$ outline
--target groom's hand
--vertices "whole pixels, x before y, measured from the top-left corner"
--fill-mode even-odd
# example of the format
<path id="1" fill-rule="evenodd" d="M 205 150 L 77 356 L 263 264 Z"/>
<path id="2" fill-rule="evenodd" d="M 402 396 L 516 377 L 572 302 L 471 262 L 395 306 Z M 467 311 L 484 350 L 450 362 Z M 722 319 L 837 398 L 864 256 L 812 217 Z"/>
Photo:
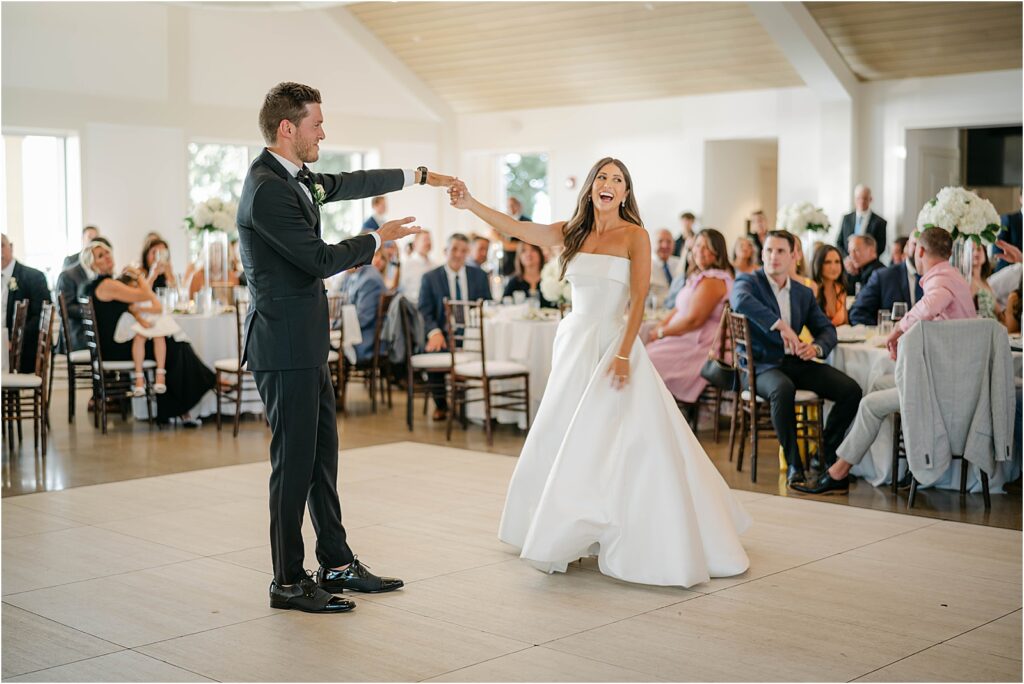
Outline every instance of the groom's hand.
<path id="1" fill-rule="evenodd" d="M 426 183 L 427 185 L 435 187 L 450 187 L 454 181 L 455 177 L 428 171 Z M 417 170 L 415 179 L 416 183 L 419 183 L 421 171 Z"/>
<path id="2" fill-rule="evenodd" d="M 411 226 L 407 225 L 414 221 L 416 217 L 405 217 L 405 218 L 389 221 L 384 224 L 377 232 L 382 242 L 393 241 L 422 232 L 421 227 L 415 225 Z"/>

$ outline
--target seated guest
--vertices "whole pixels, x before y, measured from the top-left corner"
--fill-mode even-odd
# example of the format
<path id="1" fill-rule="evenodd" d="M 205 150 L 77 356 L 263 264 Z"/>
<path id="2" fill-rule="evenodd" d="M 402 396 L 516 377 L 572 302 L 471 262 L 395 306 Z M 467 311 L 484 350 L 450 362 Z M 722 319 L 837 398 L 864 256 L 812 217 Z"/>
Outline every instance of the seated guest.
<path id="1" fill-rule="evenodd" d="M 99 230 L 94 226 L 88 225 L 83 228 L 81 236 L 81 245 L 82 249 L 86 248 L 89 244 L 99 236 Z M 80 255 L 80 251 L 69 255 L 64 260 L 62 266 L 62 271 L 72 267 L 79 263 Z"/>
<path id="2" fill-rule="evenodd" d="M 426 230 L 415 235 L 411 243 L 411 250 L 402 263 L 400 286 L 403 293 L 409 301 L 418 302 L 421 283 L 424 275 L 436 267 L 430 257 L 432 246 L 431 235 Z"/>
<path id="3" fill-rule="evenodd" d="M 684 287 L 677 296 L 675 307 L 651 332 L 647 343 L 647 351 L 651 361 L 675 399 L 688 403 L 695 403 L 708 383 L 699 373 L 715 340 L 723 311 L 734 282 L 733 270 L 727 259 L 727 244 L 720 232 L 711 227 L 700 231 L 693 240 L 691 251 L 693 267 Z"/>
<path id="4" fill-rule="evenodd" d="M 997 241 L 996 245 L 1002 250 L 995 258 L 1001 263 L 1009 264 L 1008 268 L 999 269 L 989 278 L 988 282 L 992 289 L 1000 306 L 1005 307 L 1010 294 L 1016 290 L 1022 281 L 1022 274 L 1024 267 L 1021 263 L 1024 259 L 1020 250 L 1006 241 Z"/>
<path id="5" fill-rule="evenodd" d="M 891 310 L 894 303 L 903 301 L 910 309 L 923 295 L 918 273 L 915 267 L 915 257 L 916 239 L 912 236 L 908 239 L 906 257 L 901 263 L 876 271 L 863 287 L 849 311 L 849 324 L 876 326 L 880 310 Z"/>
<path id="6" fill-rule="evenodd" d="M 792 235 L 794 242 L 794 258 L 791 266 L 790 277 L 806 287 L 810 288 L 815 295 L 817 294 L 817 284 L 809 275 L 803 248 L 802 240 L 796 235 Z"/>
<path id="7" fill-rule="evenodd" d="M 164 287 L 176 288 L 177 284 L 173 267 L 170 261 L 170 252 L 168 244 L 162 239 L 156 238 L 144 244 L 141 262 L 143 272 L 152 289 Z"/>
<path id="8" fill-rule="evenodd" d="M 787 231 L 780 230 L 767 233 L 762 256 L 763 268 L 753 273 L 738 276 L 730 298 L 733 310 L 745 316 L 749 321 L 758 394 L 771 402 L 771 419 L 785 456 L 788 484 L 805 482 L 805 474 L 798 450 L 794 408 L 796 389 L 809 390 L 834 403 L 824 428 L 822 461 L 830 464 L 835 458 L 836 449 L 856 413 L 862 392 L 856 382 L 831 366 L 815 361 L 828 357 L 836 343 L 836 330 L 818 306 L 810 289 L 791 279 L 789 275 L 795 257 L 793 236 Z M 813 337 L 813 343 L 801 342 L 797 332 L 806 326 Z"/>
<path id="9" fill-rule="evenodd" d="M 384 261 L 384 267 L 382 273 L 384 280 L 385 288 L 390 291 L 397 290 L 400 284 L 401 276 L 401 263 L 399 257 L 399 251 L 397 242 L 393 241 L 387 241 L 381 244 L 381 251 Z"/>
<path id="10" fill-rule="evenodd" d="M 997 237 L 997 243 L 993 246 L 992 251 L 993 258 L 1004 251 L 1004 247 L 1000 246 L 999 241 L 1008 243 L 1019 250 L 1022 249 L 1022 217 L 1023 209 L 1000 216 L 1002 228 Z M 994 271 L 999 271 L 1011 263 L 997 258 L 997 264 Z M 1024 191 L 1018 198 L 1023 205 L 1024 203 Z"/>
<path id="11" fill-rule="evenodd" d="M 136 360 L 137 380 L 141 375 L 141 360 L 133 359 L 133 342 L 118 343 L 114 340 L 117 323 L 122 314 L 130 311 L 129 305 L 148 301 L 158 308 L 158 302 L 144 279 L 140 279 L 139 288 L 131 287 L 112 278 L 114 262 L 111 250 L 104 244 L 94 241 L 82 254 L 82 265 L 97 274 L 96 278 L 84 285 L 80 291 L 80 296 L 92 298 L 96 318 L 95 323 L 103 360 Z M 202 423 L 192 419 L 189 412 L 215 384 L 215 375 L 195 354 L 188 342 L 177 342 L 170 337 L 165 339 L 166 351 L 165 373 L 157 373 L 156 383 L 166 386 L 166 392 L 157 395 L 157 419 L 164 423 L 173 417 L 181 417 L 187 427 L 196 427 Z M 139 346 L 144 348 L 144 357 L 155 360 L 153 344 L 145 340 Z"/>
<path id="12" fill-rule="evenodd" d="M 871 275 L 877 270 L 884 268 L 884 264 L 878 259 L 877 244 L 874 238 L 868 234 L 850 236 L 848 246 L 848 255 L 844 261 L 844 266 L 849 276 L 847 285 L 849 294 L 853 295 L 857 294 L 858 286 L 864 287 L 870 279 Z"/>
<path id="13" fill-rule="evenodd" d="M 540 290 L 541 272 L 546 260 L 540 247 L 520 241 L 517 245 L 516 267 L 514 273 L 509 279 L 503 293 L 503 297 L 512 297 L 514 292 L 524 292 L 528 298 L 537 297 L 542 308 L 553 308 L 557 306 L 545 298 Z"/>
<path id="14" fill-rule="evenodd" d="M 740 236 L 735 241 L 732 248 L 731 257 L 731 264 L 736 274 L 745 273 L 751 273 L 758 268 L 758 262 L 755 250 L 755 246 L 751 238 L 747 236 Z"/>
<path id="15" fill-rule="evenodd" d="M 925 294 L 896 325 L 887 342 L 891 356 L 895 360 L 899 338 L 919 320 L 954 320 L 974 318 L 975 314 L 969 286 L 958 270 L 948 263 L 953 248 L 951 235 L 942 228 L 932 227 L 922 231 L 916 242 L 916 262 L 922 273 L 921 284 Z M 835 491 L 847 493 L 849 486 L 848 476 L 852 467 L 860 462 L 878 436 L 882 423 L 888 415 L 900 410 L 899 395 L 891 374 L 875 384 L 876 389 L 865 396 L 858 409 L 852 429 L 836 450 L 839 457 L 820 477 L 814 485 L 794 488 L 801 492 L 819 494 Z"/>
<path id="16" fill-rule="evenodd" d="M 440 352 L 448 349 L 448 328 L 444 302 L 445 297 L 451 300 L 491 300 L 488 278 L 482 270 L 465 264 L 469 249 L 468 239 L 464 234 L 454 233 L 448 239 L 446 251 L 446 263 L 424 275 L 419 292 L 418 307 L 424 322 L 424 328 L 427 332 L 425 352 Z M 428 374 L 436 407 L 433 416 L 434 420 L 444 420 L 447 416 L 447 399 L 445 394 L 443 374 Z"/>
<path id="17" fill-rule="evenodd" d="M 672 255 L 674 243 L 672 234 L 668 229 L 662 228 L 656 233 L 655 251 L 652 255 L 650 282 L 648 295 L 654 297 L 659 304 L 664 301 L 669 292 L 674 279 L 682 274 L 681 258 Z"/>
<path id="18" fill-rule="evenodd" d="M 972 251 L 972 265 L 970 289 L 978 317 L 997 320 L 1001 318 L 1002 307 L 998 305 L 994 291 L 987 281 L 992 274 L 993 270 L 985 248 L 976 245 Z"/>
<path id="19" fill-rule="evenodd" d="M 895 265 L 903 262 L 906 257 L 905 254 L 908 241 L 908 237 L 899 237 L 892 243 L 891 252 L 891 265 Z"/>
<path id="20" fill-rule="evenodd" d="M 74 265 L 64 270 L 59 274 L 56 284 L 56 291 L 63 294 L 67 312 L 68 322 L 67 341 L 70 345 L 70 350 L 67 349 L 62 335 L 59 349 L 61 353 L 86 349 L 86 337 L 82 322 L 82 315 L 81 306 L 78 301 L 78 294 L 82 286 L 96 277 L 96 273 L 85 268 L 80 259 Z M 94 241 L 104 245 L 109 249 L 111 246 L 107 238 L 97 237 Z M 89 249 L 91 245 L 87 245 L 85 249 Z"/>
<path id="21" fill-rule="evenodd" d="M 491 269 L 488 263 L 488 257 L 490 245 L 490 241 L 486 236 L 475 234 L 470 237 L 471 242 L 470 253 L 467 259 L 467 265 L 479 268 L 489 274 Z"/>
<path id="22" fill-rule="evenodd" d="M 387 204 L 386 197 L 382 196 L 377 196 L 372 198 L 371 203 L 372 214 L 364 222 L 361 228 L 361 232 L 371 232 L 379 230 L 386 221 Z"/>
<path id="23" fill-rule="evenodd" d="M 34 373 L 41 311 L 43 302 L 50 301 L 50 293 L 45 275 L 39 270 L 29 267 L 14 259 L 13 245 L 4 233 L 0 239 L 0 261 L 2 261 L 2 289 L 5 313 L 4 326 L 10 335 L 13 323 L 15 304 L 20 301 L 28 301 L 28 306 L 21 351 L 20 366 L 12 371 L 24 373 Z M 5 348 L 2 353 L 9 353 Z"/>
<path id="24" fill-rule="evenodd" d="M 364 363 L 372 360 L 374 353 L 373 345 L 376 329 L 381 295 L 385 293 L 386 287 L 382 273 L 387 267 L 387 259 L 382 250 L 378 250 L 374 255 L 371 263 L 354 269 L 346 282 L 349 303 L 355 306 L 359 322 L 362 340 L 359 344 L 354 346 L 357 363 Z"/>
<path id="25" fill-rule="evenodd" d="M 815 252 L 813 268 L 816 286 L 816 299 L 822 310 L 835 327 L 848 323 L 846 301 L 847 292 L 841 254 L 837 248 L 831 245 L 821 244 Z"/>
<path id="26" fill-rule="evenodd" d="M 1022 293 L 1024 290 L 1023 284 L 1019 284 L 1018 289 L 1010 293 L 1005 307 L 1002 312 L 1000 322 L 1006 327 L 1009 334 L 1020 334 L 1022 330 L 1021 322 L 1022 314 Z"/>

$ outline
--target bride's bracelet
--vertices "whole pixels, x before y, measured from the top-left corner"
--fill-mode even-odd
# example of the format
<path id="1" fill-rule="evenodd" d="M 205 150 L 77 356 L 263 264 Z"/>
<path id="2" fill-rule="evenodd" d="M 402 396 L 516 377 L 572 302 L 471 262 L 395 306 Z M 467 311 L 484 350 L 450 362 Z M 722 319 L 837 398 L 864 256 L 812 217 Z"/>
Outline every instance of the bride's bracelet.
<path id="1" fill-rule="evenodd" d="M 617 359 L 625 361 L 629 361 L 629 357 L 617 355 L 616 353 L 615 358 Z"/>

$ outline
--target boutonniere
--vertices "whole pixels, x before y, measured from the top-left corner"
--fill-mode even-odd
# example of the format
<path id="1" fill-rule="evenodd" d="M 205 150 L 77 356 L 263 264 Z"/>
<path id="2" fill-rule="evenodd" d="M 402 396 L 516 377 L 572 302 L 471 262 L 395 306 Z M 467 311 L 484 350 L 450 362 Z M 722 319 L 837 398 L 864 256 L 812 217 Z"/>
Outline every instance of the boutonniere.
<path id="1" fill-rule="evenodd" d="M 9 281 L 9 285 L 8 287 L 9 291 L 13 292 L 18 289 L 18 284 L 16 278 L 12 276 Z"/>
<path id="2" fill-rule="evenodd" d="M 318 207 L 323 205 L 326 199 L 326 192 L 324 188 L 321 184 L 314 184 L 312 193 L 314 200 Z"/>

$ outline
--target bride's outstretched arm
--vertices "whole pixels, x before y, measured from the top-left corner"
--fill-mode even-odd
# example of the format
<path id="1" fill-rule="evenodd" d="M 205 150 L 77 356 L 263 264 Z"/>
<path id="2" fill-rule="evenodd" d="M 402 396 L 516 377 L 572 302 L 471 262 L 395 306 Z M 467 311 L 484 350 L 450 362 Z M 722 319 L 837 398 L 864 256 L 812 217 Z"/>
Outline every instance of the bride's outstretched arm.
<path id="1" fill-rule="evenodd" d="M 565 223 L 542 224 L 517 220 L 481 203 L 471 196 L 464 182 L 457 178 L 449 189 L 450 203 L 456 208 L 468 210 L 500 232 L 520 239 L 528 243 L 543 247 L 563 246 L 562 229 Z"/>
<path id="2" fill-rule="evenodd" d="M 646 229 L 637 226 L 629 240 L 630 276 L 630 303 L 627 322 L 622 340 L 608 371 L 613 377 L 613 386 L 620 387 L 628 383 L 630 368 L 629 357 L 643 320 L 651 273 L 651 247 L 649 235 Z"/>

